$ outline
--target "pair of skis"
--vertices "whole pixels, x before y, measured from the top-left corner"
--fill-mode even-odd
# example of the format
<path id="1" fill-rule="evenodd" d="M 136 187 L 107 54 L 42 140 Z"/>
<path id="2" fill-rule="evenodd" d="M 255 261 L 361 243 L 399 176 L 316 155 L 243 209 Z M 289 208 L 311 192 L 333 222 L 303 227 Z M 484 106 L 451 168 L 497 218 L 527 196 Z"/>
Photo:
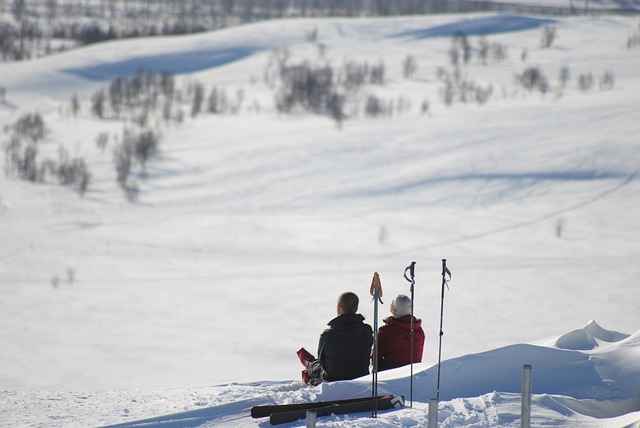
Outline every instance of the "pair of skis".
<path id="1" fill-rule="evenodd" d="M 404 407 L 404 396 L 383 395 L 374 398 L 370 397 L 366 397 L 350 399 L 313 402 L 294 404 L 270 405 L 255 406 L 251 410 L 251 416 L 254 418 L 260 418 L 269 417 L 270 423 L 275 425 L 292 422 L 306 418 L 307 411 L 311 411 L 316 412 L 316 417 L 325 416 L 333 414 L 343 414 L 365 412 L 370 412 L 374 407 L 378 410 L 388 410 Z"/>

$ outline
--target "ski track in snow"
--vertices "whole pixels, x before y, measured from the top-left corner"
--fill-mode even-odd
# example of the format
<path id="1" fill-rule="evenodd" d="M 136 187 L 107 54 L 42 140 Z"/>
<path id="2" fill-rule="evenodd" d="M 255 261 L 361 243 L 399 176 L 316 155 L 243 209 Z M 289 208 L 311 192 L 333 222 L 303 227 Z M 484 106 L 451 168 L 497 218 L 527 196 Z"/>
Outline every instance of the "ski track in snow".
<path id="1" fill-rule="evenodd" d="M 640 170 L 639 170 L 628 176 L 624 177 L 603 175 L 599 173 L 569 174 L 540 174 L 540 176 L 528 176 L 536 181 L 543 180 L 602 180 L 623 179 L 599 194 L 593 196 L 586 200 L 558 210 L 550 212 L 524 222 L 515 223 L 505 227 L 459 238 L 455 240 L 449 240 L 445 243 L 435 243 L 433 245 L 413 248 L 394 254 L 399 255 L 410 254 L 421 251 L 444 247 L 455 244 L 478 239 L 533 225 L 547 220 L 557 218 L 563 215 L 587 206 L 603 199 L 626 186 L 634 180 L 635 180 Z M 515 180 L 527 179 L 527 176 L 520 177 L 506 176 L 499 175 L 495 177 L 466 177 L 462 179 L 504 179 Z"/>

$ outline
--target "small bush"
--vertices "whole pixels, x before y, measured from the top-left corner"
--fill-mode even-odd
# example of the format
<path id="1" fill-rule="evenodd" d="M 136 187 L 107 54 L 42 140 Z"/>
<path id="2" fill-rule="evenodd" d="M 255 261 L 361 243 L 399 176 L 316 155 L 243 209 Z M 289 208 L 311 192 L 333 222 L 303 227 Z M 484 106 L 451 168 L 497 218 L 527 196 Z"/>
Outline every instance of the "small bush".
<path id="1" fill-rule="evenodd" d="M 593 87 L 594 81 L 593 77 L 591 73 L 586 73 L 588 74 L 581 74 L 578 79 L 578 86 L 579 90 L 583 92 L 587 92 L 591 90 Z"/>
<path id="2" fill-rule="evenodd" d="M 540 42 L 540 46 L 543 48 L 550 48 L 552 45 L 555 39 L 556 35 L 556 28 L 553 26 L 547 26 L 543 28 L 543 31 Z"/>
<path id="3" fill-rule="evenodd" d="M 383 101 L 379 98 L 375 96 L 371 95 L 367 99 L 365 106 L 365 115 L 371 117 L 376 117 L 384 115 L 387 113 Z"/>
<path id="4" fill-rule="evenodd" d="M 12 127 L 15 135 L 21 138 L 25 138 L 33 142 L 37 142 L 45 138 L 46 133 L 46 129 L 44 121 L 42 117 L 38 112 L 34 114 L 24 114 Z"/>
<path id="5" fill-rule="evenodd" d="M 90 182 L 91 175 L 84 159 L 78 158 L 71 159 L 65 149 L 61 148 L 59 154 L 59 161 L 57 167 L 57 178 L 60 184 L 68 186 L 77 186 L 78 189 L 81 195 L 84 195 Z"/>
<path id="6" fill-rule="evenodd" d="M 24 115 L 10 128 L 13 132 L 5 149 L 5 172 L 10 176 L 16 176 L 21 179 L 33 182 L 43 182 L 56 181 L 60 184 L 71 187 L 77 187 L 81 195 L 85 194 L 89 184 L 91 175 L 84 159 L 78 158 L 71 159 L 65 149 L 60 148 L 58 161 L 48 159 L 38 162 L 38 146 L 45 137 L 47 132 L 44 119 L 37 113 Z"/>
<path id="7" fill-rule="evenodd" d="M 570 79 L 570 72 L 569 67 L 566 66 L 562 67 L 560 71 L 559 76 L 560 87 L 565 88 L 567 85 Z"/>
<path id="8" fill-rule="evenodd" d="M 152 130 L 144 129 L 139 132 L 125 127 L 123 134 L 123 140 L 114 148 L 114 165 L 116 172 L 116 179 L 119 185 L 124 191 L 126 196 L 129 201 L 133 201 L 137 200 L 139 193 L 137 182 L 132 180 L 132 174 L 136 173 L 143 178 L 146 176 L 146 162 L 157 154 L 160 141 L 160 135 Z"/>
<path id="9" fill-rule="evenodd" d="M 417 62 L 414 55 L 408 55 L 403 62 L 402 66 L 403 70 L 403 76 L 408 79 L 413 77 L 413 76 L 417 70 Z"/>
<path id="10" fill-rule="evenodd" d="M 627 47 L 628 49 L 632 49 L 640 47 L 640 29 L 632 33 L 628 38 L 627 43 Z"/>
<path id="11" fill-rule="evenodd" d="M 600 88 L 600 89 L 605 90 L 612 90 L 614 86 L 615 82 L 615 80 L 612 72 L 608 71 L 606 71 L 601 78 L 599 82 Z"/>
<path id="12" fill-rule="evenodd" d="M 522 74 L 516 76 L 516 80 L 526 89 L 530 92 L 536 90 L 542 93 L 546 93 L 548 91 L 549 87 L 547 80 L 545 76 L 541 70 L 537 67 L 528 67 Z"/>

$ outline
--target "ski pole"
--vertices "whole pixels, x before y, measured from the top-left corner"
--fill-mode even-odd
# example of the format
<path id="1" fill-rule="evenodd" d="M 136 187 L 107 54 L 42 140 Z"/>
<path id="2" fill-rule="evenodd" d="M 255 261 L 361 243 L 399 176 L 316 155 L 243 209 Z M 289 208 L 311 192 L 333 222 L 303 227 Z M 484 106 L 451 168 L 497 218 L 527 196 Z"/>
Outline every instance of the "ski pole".
<path id="1" fill-rule="evenodd" d="M 373 297 L 374 305 L 374 328 L 373 326 L 374 334 L 373 354 L 372 363 L 372 418 L 377 418 L 377 403 L 378 371 L 378 302 L 383 303 L 381 299 L 382 295 L 382 288 L 378 272 L 374 272 L 372 283 L 370 289 L 370 293 Z"/>
<path id="2" fill-rule="evenodd" d="M 437 385 L 437 392 L 436 399 L 439 403 L 440 389 L 441 358 L 442 352 L 442 337 L 444 333 L 443 330 L 443 318 L 444 302 L 445 284 L 449 290 L 448 283 L 451 279 L 451 273 L 446 265 L 446 259 L 442 259 L 442 278 L 441 301 L 440 320 L 439 343 L 438 362 Z"/>
<path id="3" fill-rule="evenodd" d="M 411 310 L 410 333 L 410 400 L 410 408 L 412 408 L 413 398 L 413 377 L 414 343 L 414 296 L 415 274 L 415 266 L 416 262 L 412 260 L 412 263 L 405 269 L 404 274 L 404 278 L 411 283 L 410 289 L 411 299 Z M 407 275 L 407 271 L 409 271 L 410 279 Z"/>

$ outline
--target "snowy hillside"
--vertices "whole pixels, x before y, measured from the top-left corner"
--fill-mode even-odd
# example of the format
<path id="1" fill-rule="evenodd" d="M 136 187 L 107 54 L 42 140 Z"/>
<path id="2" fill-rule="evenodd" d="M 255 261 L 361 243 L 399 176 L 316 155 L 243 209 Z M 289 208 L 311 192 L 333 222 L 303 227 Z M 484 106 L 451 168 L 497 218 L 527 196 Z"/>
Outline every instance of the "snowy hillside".
<path id="1" fill-rule="evenodd" d="M 425 361 L 417 370 L 418 392 L 414 409 L 385 414 L 378 420 L 330 418 L 322 426 L 423 426 L 437 362 L 441 259 L 446 258 L 453 275 L 444 307 L 442 421 L 451 426 L 519 426 L 519 371 L 523 363 L 534 365 L 534 425 L 624 426 L 639 422 L 640 287 L 639 169 L 640 157 L 638 18 L 617 16 L 560 18 L 483 14 L 379 19 L 307 19 L 274 21 L 192 36 L 128 40 L 100 44 L 28 62 L 0 64 L 0 116 L 3 172 L 0 182 L 0 419 L 12 426 L 85 426 L 106 425 L 201 409 L 199 426 L 255 424 L 242 414 L 248 404 L 366 395 L 369 380 L 302 388 L 296 348 L 314 349 L 342 290 L 359 293 L 362 312 L 371 324 L 374 310 L 367 295 L 373 271 L 379 272 L 386 297 L 410 290 L 401 273 L 416 260 L 416 315 L 423 319 L 426 334 Z M 32 182 L 18 178 L 22 170 L 9 155 L 20 121 L 39 114 L 47 130 L 37 144 L 36 165 L 79 159 L 91 176 L 83 196 L 76 185 L 59 186 L 54 176 Z M 98 93 L 113 94 L 114 80 L 141 71 L 174 75 L 172 98 L 156 110 L 141 116 L 141 103 L 131 108 L 132 117 L 117 115 L 114 103 L 97 112 Z M 276 101 L 297 69 L 318 72 L 331 69 L 342 97 L 341 115 L 331 117 L 333 104 L 281 111 Z M 129 131 L 142 123 L 158 137 L 157 153 L 119 182 L 118 158 Z M 214 89 L 225 92 L 226 111 L 194 111 L 199 86 L 209 99 Z M 385 391 L 406 394 L 406 369 L 380 374 Z M 346 71 L 356 68 L 372 76 L 356 90 L 344 90 Z"/>
<path id="2" fill-rule="evenodd" d="M 637 333 L 630 336 L 606 330 L 591 321 L 585 327 L 548 340 L 543 343 L 514 345 L 479 354 L 470 355 L 445 361 L 442 366 L 442 388 L 439 418 L 442 427 L 520 427 L 521 368 L 524 362 L 533 366 L 532 426 L 633 427 L 640 426 L 640 399 L 638 395 L 640 350 L 640 337 Z M 370 396 L 371 388 L 370 376 L 352 381 L 326 383 L 314 388 L 307 387 L 300 381 L 257 382 L 242 384 L 235 383 L 195 388 L 147 391 L 118 391 L 81 393 L 69 391 L 3 391 L 3 420 L 11 426 L 75 426 L 80 427 L 113 424 L 119 428 L 148 427 L 231 427 L 270 426 L 268 418 L 251 419 L 249 411 L 255 405 L 291 403 Z M 437 366 L 423 363 L 415 365 L 413 402 L 402 410 L 381 411 L 376 419 L 370 418 L 370 414 L 334 415 L 318 419 L 318 427 L 425 427 L 428 423 L 428 399 L 435 397 Z M 380 373 L 379 392 L 410 396 L 409 367 L 404 367 Z M 306 426 L 302 420 L 282 426 Z"/>

